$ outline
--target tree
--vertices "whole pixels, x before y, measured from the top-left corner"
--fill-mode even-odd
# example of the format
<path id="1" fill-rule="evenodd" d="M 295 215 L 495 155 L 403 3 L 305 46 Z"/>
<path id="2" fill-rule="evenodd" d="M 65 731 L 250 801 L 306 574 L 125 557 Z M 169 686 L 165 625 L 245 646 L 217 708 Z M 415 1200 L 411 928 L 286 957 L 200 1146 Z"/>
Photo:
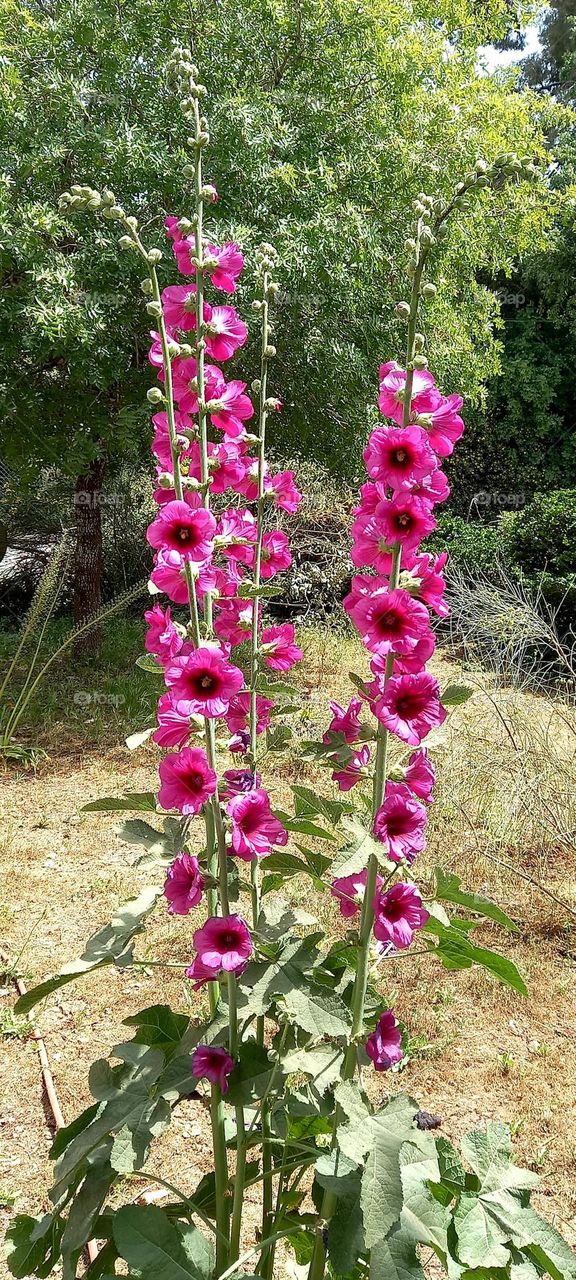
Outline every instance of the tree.
<path id="1" fill-rule="evenodd" d="M 185 140 L 177 106 L 163 81 L 162 65 L 175 37 L 191 40 L 208 87 L 215 157 L 210 177 L 224 192 L 219 212 L 219 235 L 235 236 L 249 247 L 272 235 L 283 263 L 278 377 L 285 406 L 285 450 L 327 459 L 336 471 L 348 469 L 358 456 L 380 360 L 388 355 L 398 337 L 392 307 L 397 300 L 403 221 L 396 215 L 420 189 L 444 194 L 480 154 L 491 160 L 502 148 L 542 156 L 541 122 L 533 94 L 515 93 L 476 71 L 476 46 L 505 33 L 507 8 L 498 0 L 479 6 L 471 0 L 401 0 L 284 0 L 226 0 L 209 10 L 196 0 L 136 0 L 128 7 L 106 0 L 4 0 L 4 75 L 0 111 L 0 138 L 16 144 L 0 190 L 2 337 L 1 378 L 5 411 L 0 442 L 7 463 L 30 483 L 47 462 L 65 469 L 80 512 L 75 596 L 77 617 L 97 607 L 99 592 L 101 486 L 115 457 L 142 454 L 146 415 L 140 409 L 147 377 L 143 318 L 134 305 L 140 272 L 99 230 L 73 222 L 56 208 L 60 192 L 75 181 L 113 188 L 122 203 L 163 238 L 159 213 L 186 207 Z M 521 187 L 482 200 L 461 220 L 444 247 L 440 288 L 429 310 L 441 377 L 477 398 L 486 376 L 498 370 L 499 349 L 492 330 L 498 308 L 492 292 L 478 281 L 479 271 L 494 274 L 529 244 L 541 243 L 548 219 L 546 189 Z M 164 281 L 177 278 L 168 253 Z"/>

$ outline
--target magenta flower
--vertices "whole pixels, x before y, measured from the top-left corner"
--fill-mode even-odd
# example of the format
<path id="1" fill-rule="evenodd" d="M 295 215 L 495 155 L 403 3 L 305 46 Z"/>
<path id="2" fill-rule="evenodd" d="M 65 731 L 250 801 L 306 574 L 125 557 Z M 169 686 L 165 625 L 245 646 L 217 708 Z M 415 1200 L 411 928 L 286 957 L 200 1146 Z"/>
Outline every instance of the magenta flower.
<path id="1" fill-rule="evenodd" d="M 239 974 L 244 968 L 253 951 L 253 946 L 249 930 L 244 920 L 239 915 L 231 915 L 224 917 L 212 917 L 199 929 L 193 934 L 193 945 L 203 969 L 211 974 L 212 981 L 222 972 Z"/>
<path id="2" fill-rule="evenodd" d="M 429 918 L 429 914 L 423 907 L 420 893 L 414 885 L 398 882 L 385 892 L 378 894 L 375 903 L 374 935 L 379 942 L 392 944 L 398 950 L 407 949 L 411 944 L 415 932 L 421 928 Z"/>
<path id="3" fill-rule="evenodd" d="M 208 449 L 209 459 L 211 491 L 215 494 L 222 494 L 229 488 L 236 488 L 245 476 L 249 463 L 243 454 L 241 446 L 234 442 L 225 441 L 219 444 L 209 444 Z"/>
<path id="4" fill-rule="evenodd" d="M 404 781 L 419 799 L 431 802 L 432 798 L 432 791 L 435 783 L 436 773 L 433 763 L 426 748 L 421 748 L 411 754 L 408 765 L 404 772 Z"/>
<path id="5" fill-rule="evenodd" d="M 354 694 L 347 709 L 342 708 L 337 702 L 329 702 L 332 719 L 323 737 L 323 742 L 329 746 L 333 734 L 342 734 L 349 745 L 354 744 L 358 739 L 360 731 L 360 713 L 363 704 L 361 699 Z"/>
<path id="6" fill-rule="evenodd" d="M 172 361 L 172 377 L 174 398 L 179 406 L 180 411 L 194 414 L 198 412 L 197 361 L 192 357 L 178 357 Z M 208 394 L 225 383 L 223 376 L 216 366 L 206 365 L 205 370 L 206 389 Z"/>
<path id="7" fill-rule="evenodd" d="M 183 851 L 177 856 L 168 869 L 163 891 L 169 903 L 169 912 L 173 914 L 186 915 L 201 901 L 204 884 L 204 880 L 196 857 Z"/>
<path id="8" fill-rule="evenodd" d="M 398 589 L 392 591 L 380 588 L 360 597 L 349 610 L 351 619 L 358 631 L 363 642 L 368 649 L 381 655 L 392 653 L 404 654 L 412 652 L 421 638 L 429 630 L 429 616 L 427 608 L 404 590 Z"/>
<path id="9" fill-rule="evenodd" d="M 227 800 L 237 795 L 243 794 L 249 791 L 259 788 L 261 784 L 261 775 L 252 771 L 251 769 L 230 769 L 223 772 L 223 778 L 224 784 L 221 790 L 221 795 L 223 800 Z"/>
<path id="10" fill-rule="evenodd" d="M 296 488 L 294 475 L 293 471 L 283 471 L 270 478 L 270 489 L 274 494 L 275 506 L 291 514 L 295 514 L 300 504 L 303 494 Z"/>
<path id="11" fill-rule="evenodd" d="M 381 525 L 383 541 L 388 546 L 396 542 L 400 543 L 405 551 L 414 550 L 423 539 L 431 533 L 436 526 L 436 521 L 431 513 L 429 505 L 423 500 L 410 493 L 399 492 L 391 499 L 384 499 L 378 504 L 374 517 Z"/>
<path id="12" fill-rule="evenodd" d="M 175 242 L 182 240 L 182 233 L 178 225 L 179 220 L 177 216 L 170 215 L 165 217 L 164 221 L 164 225 L 166 229 L 166 235 Z"/>
<path id="13" fill-rule="evenodd" d="M 352 537 L 351 560 L 356 567 L 373 567 L 378 574 L 389 574 L 391 570 L 393 545 L 390 539 L 390 531 L 388 521 L 374 512 L 361 510 L 352 525 Z M 376 509 L 383 500 L 378 498 Z"/>
<path id="14" fill-rule="evenodd" d="M 406 428 L 378 428 L 372 432 L 363 455 L 369 475 L 375 480 L 395 490 L 410 489 L 436 469 L 437 459 L 425 433 L 419 426 L 410 426 Z"/>
<path id="15" fill-rule="evenodd" d="M 422 740 L 433 728 L 442 724 L 446 718 L 446 711 L 441 702 L 438 681 L 429 673 L 423 671 L 418 673 L 391 677 L 383 691 L 376 699 L 374 706 L 374 713 L 380 722 L 403 741 L 418 747 Z"/>
<path id="16" fill-rule="evenodd" d="M 222 717 L 228 712 L 230 703 L 244 683 L 244 676 L 242 671 L 227 661 L 218 643 L 207 643 L 189 654 L 177 656 L 167 668 L 165 675 L 166 683 L 171 691 L 172 699 L 179 713 L 185 715 L 201 715 L 210 719 Z"/>
<path id="17" fill-rule="evenodd" d="M 226 713 L 226 722 L 231 733 L 238 733 L 247 728 L 249 719 L 250 707 L 250 691 L 242 691 L 232 698 Z M 257 733 L 259 734 L 269 727 L 270 721 L 270 714 L 275 702 L 257 693 L 256 702 L 257 724 Z"/>
<path id="18" fill-rule="evenodd" d="M 367 872 L 364 868 L 358 873 L 334 879 L 332 883 L 331 892 L 333 896 L 337 898 L 341 915 L 346 918 L 351 918 L 357 914 L 364 900 L 367 876 Z M 381 875 L 377 875 L 376 887 L 378 891 L 383 882 Z"/>
<path id="19" fill-rule="evenodd" d="M 205 256 L 216 261 L 215 267 L 210 263 L 208 273 L 214 287 L 228 293 L 234 293 L 236 289 L 236 281 L 244 266 L 244 260 L 238 245 L 232 241 L 220 246 L 209 244 L 205 245 Z"/>
<path id="20" fill-rule="evenodd" d="M 370 748 L 365 744 L 341 769 L 335 770 L 332 774 L 332 780 L 336 782 L 341 791 L 349 791 L 358 783 L 365 774 L 365 770 L 370 760 Z"/>
<path id="21" fill-rule="evenodd" d="M 426 844 L 424 830 L 428 817 L 426 810 L 405 784 L 387 781 L 383 803 L 376 814 L 374 822 L 374 834 L 385 848 L 387 856 L 394 862 L 406 861 L 410 864 L 419 852 L 423 850 Z"/>
<path id="22" fill-rule="evenodd" d="M 290 623 L 272 625 L 262 630 L 261 635 L 261 651 L 264 657 L 265 664 L 271 669 L 286 672 L 296 663 L 303 659 L 303 651 L 294 643 L 295 633 L 294 625 Z"/>
<path id="23" fill-rule="evenodd" d="M 221 306 L 211 307 L 206 303 L 204 310 L 204 321 L 206 348 L 212 358 L 219 361 L 224 361 L 230 358 L 246 341 L 248 334 L 247 327 L 231 306 Z"/>
<path id="24" fill-rule="evenodd" d="M 251 400 L 245 393 L 246 383 L 236 380 L 225 383 L 222 377 L 221 386 L 208 389 L 207 404 L 208 410 L 212 424 L 232 438 L 243 438 L 246 433 L 244 422 L 253 416 L 254 408 Z"/>
<path id="25" fill-rule="evenodd" d="M 392 1010 L 388 1009 L 383 1012 L 374 1031 L 368 1037 L 366 1043 L 366 1051 L 373 1063 L 375 1070 L 380 1071 L 386 1070 L 400 1062 L 403 1056 L 401 1044 L 401 1033 Z"/>
<path id="26" fill-rule="evenodd" d="M 383 415 L 392 419 L 401 426 L 403 418 L 406 373 L 394 361 L 380 367 L 380 382 L 378 404 Z M 413 412 L 425 413 L 433 409 L 440 398 L 432 375 L 428 370 L 416 371 L 413 376 L 411 407 Z"/>
<path id="27" fill-rule="evenodd" d="M 199 1045 L 192 1056 L 191 1068 L 193 1077 L 197 1079 L 207 1079 L 218 1086 L 223 1095 L 228 1091 L 228 1078 L 234 1067 L 234 1060 L 223 1047 L 206 1045 Z"/>
<path id="28" fill-rule="evenodd" d="M 235 796 L 228 803 L 226 811 L 232 822 L 232 853 L 246 861 L 266 856 L 272 851 L 273 846 L 285 846 L 288 840 L 288 833 L 277 818 L 271 812 L 269 795 L 260 788 Z"/>
<path id="29" fill-rule="evenodd" d="M 446 476 L 439 466 L 434 471 L 416 486 L 413 491 L 414 496 L 425 500 L 428 504 L 433 506 L 441 503 L 447 500 L 450 495 L 451 490 Z"/>
<path id="30" fill-rule="evenodd" d="M 442 617 L 448 616 L 450 611 L 444 599 L 446 584 L 442 572 L 449 555 L 445 552 L 435 558 L 429 553 L 413 556 L 409 555 L 405 562 L 405 571 L 402 575 L 402 585 L 413 595 L 430 607 L 438 615 Z"/>
<path id="31" fill-rule="evenodd" d="M 158 795 L 158 801 L 162 808 L 169 810 L 174 809 L 183 814 L 196 815 L 217 789 L 217 777 L 215 771 L 210 767 L 204 751 L 199 748 L 185 748 L 178 752 L 167 755 L 160 763 L 159 770 L 161 784 Z"/>
<path id="32" fill-rule="evenodd" d="M 455 445 L 462 435 L 464 428 L 464 423 L 459 415 L 459 411 L 463 404 L 463 398 L 457 395 L 452 395 L 446 398 L 440 397 L 440 401 L 432 410 L 422 409 L 417 410 L 424 415 L 423 423 L 426 427 L 430 444 L 436 453 L 442 457 L 451 455 Z"/>
<path id="33" fill-rule="evenodd" d="M 175 550 L 189 560 L 200 562 L 209 558 L 213 550 L 213 537 L 216 530 L 216 521 L 211 512 L 202 507 L 194 508 L 186 501 L 174 500 L 163 507 L 158 516 L 148 528 L 147 537 L 150 545 L 161 550 Z"/>
<path id="34" fill-rule="evenodd" d="M 288 538 L 282 531 L 274 530 L 264 534 L 262 541 L 261 577 L 265 580 L 288 568 L 292 562 L 292 558 L 289 548 Z"/>
<path id="35" fill-rule="evenodd" d="M 430 630 L 423 634 L 410 654 L 402 655 L 396 655 L 394 666 L 395 674 L 417 674 L 422 671 L 435 649 L 435 640 L 434 633 Z M 372 667 L 376 665 L 371 662 Z"/>
<path id="36" fill-rule="evenodd" d="M 188 331 L 196 328 L 196 284 L 167 286 L 162 292 L 161 298 L 165 322 L 172 328 L 178 328 L 184 331 Z"/>
<path id="37" fill-rule="evenodd" d="M 155 559 L 155 566 L 151 574 L 150 580 L 155 587 L 169 596 L 174 603 L 183 604 L 188 603 L 189 596 L 185 570 L 186 562 L 185 557 L 178 551 L 167 550 L 159 552 Z"/>
<path id="38" fill-rule="evenodd" d="M 175 706 L 169 693 L 165 693 L 159 698 L 157 715 L 158 721 L 158 727 L 152 735 L 152 740 L 158 745 L 165 748 L 170 747 L 183 747 L 187 742 L 191 733 L 189 717 L 181 713 Z"/>
<path id="39" fill-rule="evenodd" d="M 145 611 L 144 617 L 149 626 L 145 638 L 145 648 L 147 652 L 156 655 L 163 666 L 183 648 L 183 638 L 171 618 L 170 606 L 164 610 L 158 605 L 154 605 L 152 609 Z"/>
<path id="40" fill-rule="evenodd" d="M 218 541 L 222 546 L 223 553 L 230 558 L 236 559 L 248 564 L 253 553 L 247 545 L 255 542 L 257 534 L 257 524 L 255 516 L 245 508 L 230 508 L 221 513 L 218 524 Z"/>
<path id="41" fill-rule="evenodd" d="M 154 435 L 151 446 L 152 451 L 161 467 L 169 473 L 172 469 L 172 454 L 171 450 L 168 420 L 167 414 L 163 411 L 154 415 L 152 420 L 155 427 Z M 181 433 L 185 430 L 194 430 L 194 424 L 192 420 L 187 414 L 176 411 L 175 416 L 179 454 L 181 459 L 189 456 L 189 439 Z"/>
<path id="42" fill-rule="evenodd" d="M 232 646 L 236 646 L 245 641 L 251 634 L 253 615 L 253 601 L 240 598 L 218 600 L 214 627 L 216 634 Z"/>

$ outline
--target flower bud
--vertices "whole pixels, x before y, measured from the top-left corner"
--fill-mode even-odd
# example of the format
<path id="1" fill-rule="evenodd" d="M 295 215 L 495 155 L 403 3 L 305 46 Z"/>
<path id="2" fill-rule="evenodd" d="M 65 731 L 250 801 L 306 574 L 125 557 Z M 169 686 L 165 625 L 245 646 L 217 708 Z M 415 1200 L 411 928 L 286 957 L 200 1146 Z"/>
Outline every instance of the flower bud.
<path id="1" fill-rule="evenodd" d="M 255 312 L 259 312 L 262 310 L 263 304 L 260 300 L 256 299 L 251 303 L 251 309 Z"/>
<path id="2" fill-rule="evenodd" d="M 157 265 L 161 260 L 163 255 L 161 251 L 157 248 L 152 248 L 147 255 L 147 261 L 152 265 Z"/>
<path id="3" fill-rule="evenodd" d="M 415 239 L 409 238 L 404 241 L 404 246 L 405 251 L 411 253 L 415 252 L 417 247 Z"/>
<path id="4" fill-rule="evenodd" d="M 174 482 L 174 478 L 169 472 L 164 472 L 159 475 L 157 482 L 159 487 L 165 489 L 169 489 L 173 487 Z"/>
<path id="5" fill-rule="evenodd" d="M 155 318 L 160 318 L 162 315 L 162 308 L 161 303 L 154 300 L 146 303 L 146 308 L 147 314 Z"/>
<path id="6" fill-rule="evenodd" d="M 417 352 L 422 351 L 425 345 L 425 336 L 421 333 L 416 333 L 414 336 L 414 347 Z"/>
<path id="7" fill-rule="evenodd" d="M 124 249 L 131 249 L 135 247 L 133 241 L 131 237 L 127 235 L 123 235 L 118 242 L 119 246 Z"/>
<path id="8" fill-rule="evenodd" d="M 142 292 L 145 296 L 150 296 L 153 292 L 153 287 L 152 282 L 148 276 L 140 282 L 140 288 Z"/>
<path id="9" fill-rule="evenodd" d="M 427 358 L 423 355 L 415 355 L 413 361 L 413 365 L 415 369 L 422 370 L 427 367 Z"/>
<path id="10" fill-rule="evenodd" d="M 197 144 L 200 149 L 205 149 L 209 142 L 209 134 L 206 130 L 202 130 L 198 135 Z"/>
<path id="11" fill-rule="evenodd" d="M 422 289 L 422 297 L 430 299 L 436 296 L 437 290 L 436 286 L 432 283 L 425 283 Z"/>
<path id="12" fill-rule="evenodd" d="M 154 405 L 162 403 L 164 399 L 162 391 L 157 387 L 148 388 L 147 395 L 147 399 L 149 403 Z"/>
<path id="13" fill-rule="evenodd" d="M 264 407 L 267 411 L 274 412 L 279 412 L 282 407 L 282 402 L 278 398 L 272 397 L 268 397 L 264 402 Z"/>
<path id="14" fill-rule="evenodd" d="M 195 175 L 195 169 L 193 165 L 185 164 L 182 171 L 184 177 L 187 179 L 194 179 Z M 194 139 L 188 139 L 189 145 L 195 145 Z"/>
<path id="15" fill-rule="evenodd" d="M 178 219 L 177 226 L 184 236 L 188 235 L 193 229 L 193 224 L 187 217 L 183 217 Z"/>
<path id="16" fill-rule="evenodd" d="M 268 344 L 264 350 L 264 355 L 269 358 L 273 358 L 277 353 L 276 348 L 273 344 Z"/>
<path id="17" fill-rule="evenodd" d="M 475 169 L 477 174 L 481 175 L 486 173 L 488 165 L 484 159 L 478 159 L 476 162 Z"/>
<path id="18" fill-rule="evenodd" d="M 395 305 L 395 315 L 402 319 L 408 320 L 410 316 L 410 306 L 406 301 L 402 301 Z"/>
<path id="19" fill-rule="evenodd" d="M 126 218 L 126 223 L 132 230 L 136 231 L 138 227 L 138 222 L 137 218 L 132 215 Z"/>
<path id="20" fill-rule="evenodd" d="M 255 393 L 253 394 L 258 394 L 261 390 L 261 383 L 260 379 L 254 379 L 251 385 L 251 390 Z"/>
<path id="21" fill-rule="evenodd" d="M 216 188 L 212 184 L 205 184 L 202 188 L 200 193 L 203 200 L 215 203 L 218 201 L 218 193 Z"/>
<path id="22" fill-rule="evenodd" d="M 431 230 L 428 226 L 424 226 L 421 231 L 421 242 L 429 247 L 435 243 L 434 236 Z"/>

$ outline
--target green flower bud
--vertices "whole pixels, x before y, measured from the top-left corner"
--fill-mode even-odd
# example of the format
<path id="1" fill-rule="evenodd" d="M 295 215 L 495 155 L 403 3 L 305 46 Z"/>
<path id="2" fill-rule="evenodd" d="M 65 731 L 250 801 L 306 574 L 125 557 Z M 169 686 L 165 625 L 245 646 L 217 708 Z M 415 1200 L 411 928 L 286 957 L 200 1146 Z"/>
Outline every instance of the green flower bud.
<path id="1" fill-rule="evenodd" d="M 422 296 L 427 299 L 434 298 L 437 292 L 437 287 L 432 283 L 425 283 L 422 289 Z"/>
<path id="2" fill-rule="evenodd" d="M 395 315 L 402 319 L 408 320 L 410 316 L 410 306 L 406 301 L 402 301 L 395 305 Z"/>
<path id="3" fill-rule="evenodd" d="M 186 179 L 194 179 L 195 175 L 195 169 L 193 165 L 185 164 L 182 171 L 183 175 Z M 195 145 L 195 140 L 189 140 L 189 145 Z"/>
<path id="4" fill-rule="evenodd" d="M 421 333 L 416 333 L 414 336 L 414 347 L 417 352 L 422 351 L 425 345 L 425 336 Z"/>
<path id="5" fill-rule="evenodd" d="M 265 347 L 264 351 L 264 355 L 268 358 L 272 358 L 276 356 L 277 353 L 275 345 L 270 344 Z"/>
<path id="6" fill-rule="evenodd" d="M 484 175 L 480 175 L 476 180 L 476 184 L 477 188 L 481 189 L 486 188 L 490 185 L 490 181 L 488 177 Z"/>
<path id="7" fill-rule="evenodd" d="M 415 355 L 413 362 L 414 368 L 418 370 L 424 370 L 427 366 L 427 358 L 423 355 Z"/>
<path id="8" fill-rule="evenodd" d="M 153 292 L 153 287 L 152 282 L 149 277 L 144 278 L 140 284 L 140 288 L 142 292 L 145 296 L 150 296 Z"/>
<path id="9" fill-rule="evenodd" d="M 147 261 L 152 265 L 157 265 L 162 259 L 162 252 L 157 248 L 152 248 L 147 255 Z"/>
<path id="10" fill-rule="evenodd" d="M 416 242 L 413 238 L 409 238 L 404 241 L 404 248 L 406 252 L 411 253 L 415 252 L 417 247 Z"/>
<path id="11" fill-rule="evenodd" d="M 118 244 L 121 248 L 126 249 L 131 249 L 135 247 L 132 238 L 129 236 L 125 235 L 119 238 Z"/>
<path id="12" fill-rule="evenodd" d="M 154 300 L 146 303 L 146 313 L 155 318 L 160 318 L 162 315 L 162 307 L 160 302 Z"/>
<path id="13" fill-rule="evenodd" d="M 138 222 L 137 218 L 132 215 L 126 218 L 126 224 L 134 231 L 136 231 L 138 227 Z"/>
<path id="14" fill-rule="evenodd" d="M 116 201 L 114 194 L 110 189 L 105 189 L 102 194 L 102 201 L 103 205 L 110 207 L 115 205 Z"/>
<path id="15" fill-rule="evenodd" d="M 251 390 L 257 395 L 261 390 L 261 381 L 258 379 L 254 379 L 251 385 Z"/>
<path id="16" fill-rule="evenodd" d="M 148 402 L 154 405 L 162 403 L 164 399 L 162 391 L 157 387 L 148 388 L 147 397 Z"/>
<path id="17" fill-rule="evenodd" d="M 255 312 L 259 312 L 262 310 L 263 304 L 260 300 L 256 299 L 251 303 L 251 309 Z"/>

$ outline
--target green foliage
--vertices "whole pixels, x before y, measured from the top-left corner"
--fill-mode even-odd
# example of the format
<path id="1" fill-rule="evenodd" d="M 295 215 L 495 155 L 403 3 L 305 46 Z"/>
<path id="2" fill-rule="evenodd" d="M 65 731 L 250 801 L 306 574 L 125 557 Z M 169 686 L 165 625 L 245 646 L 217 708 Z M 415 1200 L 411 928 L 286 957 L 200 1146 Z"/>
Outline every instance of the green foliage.
<path id="1" fill-rule="evenodd" d="M 509 514 L 506 521 L 506 535 L 511 555 L 520 568 L 530 575 L 536 575 L 545 571 L 554 577 L 565 578 L 576 575 L 576 489 L 562 489 L 551 493 L 538 492 L 522 512 Z"/>

